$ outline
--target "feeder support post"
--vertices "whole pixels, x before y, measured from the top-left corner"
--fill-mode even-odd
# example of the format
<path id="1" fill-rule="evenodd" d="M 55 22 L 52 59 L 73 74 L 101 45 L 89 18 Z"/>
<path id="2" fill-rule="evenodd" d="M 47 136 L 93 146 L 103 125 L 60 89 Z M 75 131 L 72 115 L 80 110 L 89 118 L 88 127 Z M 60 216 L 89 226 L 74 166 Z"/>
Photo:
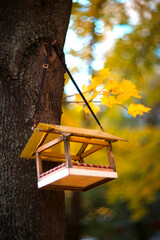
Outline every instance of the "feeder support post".
<path id="1" fill-rule="evenodd" d="M 72 167 L 71 154 L 70 149 L 69 136 L 63 135 L 64 140 L 64 144 L 65 154 L 66 164 L 67 168 L 71 168 Z"/>
<path id="2" fill-rule="evenodd" d="M 107 147 L 108 157 L 110 166 L 112 167 L 115 172 L 116 170 L 116 168 L 114 158 L 112 147 L 111 142 L 109 142 L 109 145 Z"/>
<path id="3" fill-rule="evenodd" d="M 40 152 L 36 152 L 36 159 L 37 173 L 37 177 L 39 180 L 40 177 L 40 173 L 41 175 L 43 171 L 42 167 L 42 163 L 41 154 Z"/>

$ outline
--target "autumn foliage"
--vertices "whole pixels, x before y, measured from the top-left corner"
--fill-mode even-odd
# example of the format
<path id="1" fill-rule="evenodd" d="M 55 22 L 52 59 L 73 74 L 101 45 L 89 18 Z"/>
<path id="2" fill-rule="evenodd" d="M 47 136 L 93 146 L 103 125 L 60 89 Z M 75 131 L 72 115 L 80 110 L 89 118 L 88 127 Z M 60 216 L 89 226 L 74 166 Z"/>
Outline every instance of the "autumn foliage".
<path id="1" fill-rule="evenodd" d="M 91 84 L 85 85 L 83 87 L 83 93 L 95 113 L 99 113 L 100 109 L 94 101 L 95 99 L 99 99 L 99 102 L 108 107 L 111 108 L 115 105 L 118 105 L 123 107 L 129 112 L 127 113 L 135 117 L 138 115 L 143 115 L 144 113 L 148 113 L 151 109 L 152 108 L 146 107 L 142 104 L 138 103 L 134 103 L 134 99 L 141 99 L 140 92 L 141 91 L 137 90 L 136 85 L 131 82 L 131 81 L 124 79 L 120 81 L 117 80 L 116 76 L 115 76 L 110 72 L 109 68 L 103 68 L 95 77 L 91 76 L 90 83 Z M 76 97 L 76 103 L 81 104 L 79 105 L 84 106 L 84 104 L 81 99 L 81 96 L 77 94 Z M 84 112 L 89 113 L 88 107 L 84 107 Z"/>

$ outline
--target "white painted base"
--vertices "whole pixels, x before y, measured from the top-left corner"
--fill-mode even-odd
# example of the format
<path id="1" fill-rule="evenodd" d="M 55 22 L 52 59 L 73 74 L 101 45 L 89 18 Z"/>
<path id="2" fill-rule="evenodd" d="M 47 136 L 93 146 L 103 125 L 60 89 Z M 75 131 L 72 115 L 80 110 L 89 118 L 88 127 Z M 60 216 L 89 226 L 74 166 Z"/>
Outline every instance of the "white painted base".
<path id="1" fill-rule="evenodd" d="M 117 178 L 117 172 L 113 172 L 113 170 L 109 169 L 104 170 L 98 169 L 86 169 L 81 167 L 69 168 L 64 167 L 40 178 L 38 182 L 38 188 L 42 188 L 44 187 L 56 189 L 70 190 L 85 191 L 101 184 Z"/>

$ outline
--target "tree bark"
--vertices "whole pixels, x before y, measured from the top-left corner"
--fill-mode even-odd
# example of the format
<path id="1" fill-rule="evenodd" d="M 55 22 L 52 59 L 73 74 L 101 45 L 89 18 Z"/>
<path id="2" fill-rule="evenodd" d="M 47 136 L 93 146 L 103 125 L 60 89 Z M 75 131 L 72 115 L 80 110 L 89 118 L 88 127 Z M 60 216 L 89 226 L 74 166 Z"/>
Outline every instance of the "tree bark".
<path id="1" fill-rule="evenodd" d="M 80 216 L 81 218 L 80 209 L 80 196 L 81 196 L 79 192 L 73 192 L 73 194 L 71 200 L 71 210 L 69 216 L 68 233 L 67 239 L 70 240 L 79 240 L 80 238 Z"/>
<path id="2" fill-rule="evenodd" d="M 20 159 L 20 154 L 32 133 L 31 129 L 41 83 L 42 67 L 45 60 L 45 47 L 49 41 L 57 40 L 57 44 L 62 48 L 63 46 L 68 25 L 71 8 L 71 0 L 8 0 L 1 3 L 0 16 L 1 16 L 0 27 L 0 109 L 1 113 L 0 126 L 0 206 L 0 239 L 21 240 L 37 239 L 42 240 L 64 240 L 66 235 L 65 218 L 65 204 L 63 191 L 54 191 L 38 190 L 37 186 L 36 169 L 36 164 L 34 160 Z M 42 93 L 38 115 L 38 121 L 41 122 L 60 124 L 61 114 L 61 101 L 64 83 L 64 71 L 58 59 L 52 51 L 49 61 L 49 67 L 47 71 L 44 88 Z"/>

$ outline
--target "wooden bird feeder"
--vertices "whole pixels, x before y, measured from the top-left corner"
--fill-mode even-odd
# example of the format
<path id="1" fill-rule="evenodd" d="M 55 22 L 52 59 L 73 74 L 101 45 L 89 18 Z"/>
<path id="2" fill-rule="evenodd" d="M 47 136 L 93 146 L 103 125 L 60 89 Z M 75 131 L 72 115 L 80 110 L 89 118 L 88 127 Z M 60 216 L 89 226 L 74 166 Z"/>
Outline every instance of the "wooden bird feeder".
<path id="1" fill-rule="evenodd" d="M 21 155 L 21 159 L 22 158 L 36 159 L 37 171 L 38 184 L 38 188 L 56 189 L 65 190 L 85 191 L 90 189 L 101 184 L 117 178 L 117 174 L 112 149 L 112 143 L 120 140 L 125 141 L 125 139 L 120 138 L 101 131 L 87 129 L 67 127 L 66 126 L 47 124 L 39 123 L 33 134 L 28 142 Z M 86 158 L 91 155 L 103 148 L 107 148 L 108 160 L 109 165 L 90 164 L 86 163 Z M 44 173 L 42 165 L 43 161 L 53 161 L 59 163 L 57 166 L 45 172 Z M 73 147 L 73 153 L 71 152 Z M 106 162 L 107 164 L 107 157 Z"/>

